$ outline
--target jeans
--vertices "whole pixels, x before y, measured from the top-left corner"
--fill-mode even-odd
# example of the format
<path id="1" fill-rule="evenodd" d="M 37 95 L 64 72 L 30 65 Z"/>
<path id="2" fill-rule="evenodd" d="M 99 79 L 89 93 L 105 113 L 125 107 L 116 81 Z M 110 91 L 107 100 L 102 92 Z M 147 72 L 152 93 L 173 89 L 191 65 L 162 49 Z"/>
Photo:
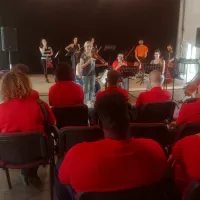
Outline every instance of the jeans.
<path id="1" fill-rule="evenodd" d="M 124 90 L 125 88 L 128 92 L 129 88 L 129 82 L 128 78 L 123 78 L 123 84 Z"/>
<path id="2" fill-rule="evenodd" d="M 61 162 L 58 162 L 57 166 L 56 164 L 55 173 L 55 186 L 54 184 L 55 193 L 57 200 L 72 200 L 76 199 L 74 198 L 76 194 L 72 187 L 70 185 L 66 186 L 61 183 L 58 177 L 59 167 L 60 169 Z"/>
<path id="3" fill-rule="evenodd" d="M 75 73 L 76 71 L 76 56 L 74 55 L 71 56 L 71 61 L 72 67 Z"/>
<path id="4" fill-rule="evenodd" d="M 95 94 L 95 75 L 91 75 L 93 76 L 85 76 L 81 77 L 83 78 L 83 83 L 84 99 L 84 103 L 87 103 L 89 101 L 94 100 Z"/>

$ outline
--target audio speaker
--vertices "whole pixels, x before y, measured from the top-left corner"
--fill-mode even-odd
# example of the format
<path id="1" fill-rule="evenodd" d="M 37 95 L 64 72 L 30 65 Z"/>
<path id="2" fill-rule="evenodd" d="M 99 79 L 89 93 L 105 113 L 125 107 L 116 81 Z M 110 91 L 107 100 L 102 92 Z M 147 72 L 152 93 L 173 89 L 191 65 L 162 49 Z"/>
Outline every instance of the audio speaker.
<path id="1" fill-rule="evenodd" d="M 16 28 L 5 27 L 1 27 L 1 35 L 2 51 L 16 51 L 18 50 L 17 43 L 17 32 Z"/>
<path id="2" fill-rule="evenodd" d="M 198 48 L 200 48 L 200 27 L 198 28 L 197 29 L 196 38 L 196 42 L 195 46 Z"/>

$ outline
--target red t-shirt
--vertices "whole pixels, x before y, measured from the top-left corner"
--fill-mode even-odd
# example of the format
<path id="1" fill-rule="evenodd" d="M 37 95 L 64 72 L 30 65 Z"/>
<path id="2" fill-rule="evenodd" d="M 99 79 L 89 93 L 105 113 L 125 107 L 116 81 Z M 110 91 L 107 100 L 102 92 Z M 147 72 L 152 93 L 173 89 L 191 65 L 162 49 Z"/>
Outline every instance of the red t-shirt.
<path id="1" fill-rule="evenodd" d="M 166 169 L 167 165 L 165 154 L 159 144 L 152 140 L 146 139 L 138 139 L 130 138 L 132 139 L 120 141 L 108 139 L 100 140 L 101 141 L 86 143 L 88 142 L 80 143 L 69 150 L 60 168 L 59 174 L 59 178 L 62 183 L 66 185 L 70 184 L 74 188 L 76 192 L 93 192 L 112 191 L 137 187 L 154 183 L 160 181 L 162 178 Z"/>
<path id="2" fill-rule="evenodd" d="M 39 99 L 39 93 L 35 90 L 32 89 L 31 93 L 31 97 L 34 99 Z"/>
<path id="3" fill-rule="evenodd" d="M 81 86 L 71 81 L 60 81 L 62 82 L 58 82 L 52 86 L 49 90 L 49 103 L 51 106 L 60 107 L 77 105 L 85 103 L 84 102 L 84 95 L 83 90 Z"/>
<path id="4" fill-rule="evenodd" d="M 97 93 L 96 98 L 97 99 L 98 99 L 103 96 L 110 93 L 120 93 L 124 95 L 128 102 L 128 91 L 125 89 L 118 88 L 117 86 L 108 86 L 108 87 L 105 91 L 101 91 Z"/>
<path id="5" fill-rule="evenodd" d="M 116 67 L 117 69 L 117 67 L 119 64 L 119 63 L 117 60 L 113 62 L 112 67 L 113 71 Z M 127 62 L 125 61 L 123 62 L 124 66 L 127 66 Z M 120 71 L 120 68 L 118 68 L 117 71 Z"/>
<path id="6" fill-rule="evenodd" d="M 200 136 L 188 136 L 178 141 L 174 146 L 172 152 L 172 156 L 175 161 L 174 162 L 174 166 L 175 175 L 174 173 L 175 182 L 180 191 L 183 193 L 187 186 L 189 182 L 189 181 L 196 180 L 200 180 Z"/>
<path id="7" fill-rule="evenodd" d="M 160 87 L 155 87 L 153 88 L 149 91 L 140 93 L 139 97 L 137 98 L 136 105 L 137 107 L 143 105 L 147 104 L 148 103 L 158 102 L 167 101 L 171 99 L 171 93 L 166 90 L 164 90 Z"/>
<path id="8" fill-rule="evenodd" d="M 186 123 L 200 123 L 200 98 L 199 100 L 193 103 L 187 103 L 183 104 L 180 110 L 179 115 L 177 121 L 177 125 L 180 125 Z"/>
<path id="9" fill-rule="evenodd" d="M 44 117 L 40 107 L 36 100 L 32 98 L 32 96 L 29 97 L 24 99 L 13 99 L 7 102 L 0 104 L 0 133 L 9 133 L 18 132 L 35 131 L 39 131 L 43 132 L 44 130 L 43 121 L 44 123 Z M 55 124 L 55 118 L 50 108 L 47 103 L 44 102 L 47 109 L 49 113 L 49 124 Z"/>
<path id="10" fill-rule="evenodd" d="M 136 53 L 138 57 L 145 57 L 146 55 L 147 52 L 148 54 L 148 50 L 147 46 L 143 45 L 138 45 L 135 50 L 135 54 Z"/>

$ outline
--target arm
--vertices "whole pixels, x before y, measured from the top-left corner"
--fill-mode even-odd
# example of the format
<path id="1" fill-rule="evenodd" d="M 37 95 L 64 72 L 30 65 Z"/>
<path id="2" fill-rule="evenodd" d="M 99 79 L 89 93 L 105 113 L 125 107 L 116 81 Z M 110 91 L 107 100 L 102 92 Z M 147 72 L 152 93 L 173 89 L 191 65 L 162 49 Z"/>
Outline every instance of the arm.
<path id="1" fill-rule="evenodd" d="M 140 62 L 140 61 L 137 55 L 137 51 L 135 51 L 135 57 L 138 62 Z"/>
<path id="2" fill-rule="evenodd" d="M 72 46 L 72 44 L 68 45 L 65 49 L 68 53 L 70 49 L 70 48 L 74 48 Z"/>
<path id="3" fill-rule="evenodd" d="M 81 69 L 86 67 L 90 64 L 91 60 L 90 58 L 85 64 L 84 61 L 81 57 L 80 59 L 80 67 Z"/>
<path id="4" fill-rule="evenodd" d="M 45 101 L 44 103 L 46 108 L 49 114 L 49 122 L 47 122 L 51 125 L 55 125 L 56 124 L 56 120 L 54 115 L 51 109 L 47 103 Z"/>
<path id="5" fill-rule="evenodd" d="M 76 67 L 77 71 L 77 74 L 78 78 L 82 78 L 82 74 L 80 64 L 79 62 Z"/>
<path id="6" fill-rule="evenodd" d="M 80 44 L 78 44 L 78 49 L 80 52 Z"/>
<path id="7" fill-rule="evenodd" d="M 162 70 L 162 74 L 166 73 L 165 72 L 166 64 L 164 59 L 163 61 Z"/>
<path id="8" fill-rule="evenodd" d="M 53 56 L 53 51 L 51 47 L 50 52 L 51 53 L 47 56 Z"/>
<path id="9" fill-rule="evenodd" d="M 188 104 L 183 104 L 179 113 L 179 115 L 176 122 L 177 122 L 177 125 L 180 125 L 186 123 L 188 120 L 187 115 L 188 117 L 188 113 L 190 113 L 189 109 L 187 109 Z"/>
<path id="10" fill-rule="evenodd" d="M 41 48 L 40 46 L 39 49 L 42 55 L 43 53 L 44 55 L 45 49 L 46 47 L 44 46 Z"/>
<path id="11" fill-rule="evenodd" d="M 138 107 L 142 105 L 142 94 L 141 92 L 136 101 L 136 107 Z"/>

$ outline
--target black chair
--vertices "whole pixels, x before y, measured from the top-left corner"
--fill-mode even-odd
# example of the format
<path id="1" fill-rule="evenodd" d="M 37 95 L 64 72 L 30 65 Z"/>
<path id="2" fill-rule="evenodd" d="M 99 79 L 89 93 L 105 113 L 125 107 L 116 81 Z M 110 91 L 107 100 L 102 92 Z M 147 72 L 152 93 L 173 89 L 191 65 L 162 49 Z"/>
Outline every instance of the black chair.
<path id="1" fill-rule="evenodd" d="M 186 195 L 184 196 L 183 200 L 199 200 L 200 198 L 200 181 L 192 181 L 189 185 L 186 191 Z"/>
<path id="2" fill-rule="evenodd" d="M 57 122 L 57 126 L 59 129 L 64 127 L 67 126 L 88 126 L 88 108 L 87 106 L 83 104 L 83 105 L 72 106 L 64 107 L 52 107 L 52 110 L 55 116 Z"/>
<path id="3" fill-rule="evenodd" d="M 63 157 L 66 152 L 75 145 L 79 143 L 86 142 L 91 142 L 100 140 L 104 138 L 103 130 L 96 126 L 92 126 L 94 127 L 68 127 L 62 128 L 59 132 L 59 157 Z"/>
<path id="4" fill-rule="evenodd" d="M 138 115 L 136 122 L 139 123 L 159 123 L 164 122 L 167 120 L 173 120 L 173 115 L 175 110 L 176 104 L 174 101 L 168 101 L 164 102 L 150 103 L 144 105 L 139 108 L 139 112 Z"/>
<path id="5" fill-rule="evenodd" d="M 162 123 L 132 123 L 130 127 L 130 132 L 131 136 L 135 137 L 136 138 L 146 138 L 151 139 L 156 141 L 164 148 L 171 143 L 171 138 L 167 128 L 166 124 Z"/>
<path id="6" fill-rule="evenodd" d="M 149 186 L 145 186 L 137 188 L 120 190 L 116 191 L 108 192 L 87 192 L 79 193 L 79 200 L 164 200 L 166 199 L 164 194 L 160 191 L 156 185 L 153 185 Z"/>
<path id="7" fill-rule="evenodd" d="M 12 189 L 10 177 L 8 169 L 22 169 L 26 168 L 37 167 L 41 165 L 45 165 L 50 164 L 50 183 L 51 199 L 53 200 L 53 195 L 54 173 L 54 168 L 55 162 L 54 158 L 53 139 L 49 136 L 47 141 L 46 137 L 43 133 L 35 132 L 24 132 L 22 133 L 0 134 L 0 167 L 5 171 L 8 183 L 9 188 Z"/>
<path id="8" fill-rule="evenodd" d="M 197 101 L 199 99 L 197 98 L 189 98 L 185 100 L 184 103 L 184 104 L 187 103 L 193 103 Z"/>
<path id="9" fill-rule="evenodd" d="M 184 124 L 177 127 L 177 130 L 175 136 L 175 141 L 177 141 L 183 138 L 191 135 L 196 135 L 194 134 L 200 133 L 200 124 L 198 123 L 187 123 L 189 124 Z"/>

